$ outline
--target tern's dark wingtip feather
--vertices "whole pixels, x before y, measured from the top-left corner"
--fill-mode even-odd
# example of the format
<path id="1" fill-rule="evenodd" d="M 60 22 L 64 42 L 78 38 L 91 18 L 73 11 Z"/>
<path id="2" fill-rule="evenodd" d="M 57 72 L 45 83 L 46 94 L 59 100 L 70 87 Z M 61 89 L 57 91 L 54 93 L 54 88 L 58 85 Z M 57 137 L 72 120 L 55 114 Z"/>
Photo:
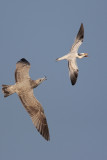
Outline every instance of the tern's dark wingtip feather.
<path id="1" fill-rule="evenodd" d="M 84 36 L 84 27 L 82 22 L 81 25 L 76 38 L 80 40 L 83 40 Z"/>
<path id="2" fill-rule="evenodd" d="M 70 74 L 70 80 L 72 85 L 75 85 L 77 81 L 78 75 L 78 68 L 76 72 L 75 70 L 71 76 Z"/>
<path id="3" fill-rule="evenodd" d="M 76 78 L 74 79 L 69 79 L 71 80 L 71 84 L 74 86 L 76 83 L 77 79 Z"/>

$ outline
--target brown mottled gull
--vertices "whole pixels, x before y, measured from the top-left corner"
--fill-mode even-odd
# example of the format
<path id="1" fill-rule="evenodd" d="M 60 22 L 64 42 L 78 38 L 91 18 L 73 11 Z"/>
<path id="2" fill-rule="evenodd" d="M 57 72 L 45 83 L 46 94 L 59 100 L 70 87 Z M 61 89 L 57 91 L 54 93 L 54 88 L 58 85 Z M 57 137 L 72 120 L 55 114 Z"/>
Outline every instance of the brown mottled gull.
<path id="1" fill-rule="evenodd" d="M 46 77 L 38 79 L 39 80 L 32 80 L 29 75 L 30 63 L 25 59 L 23 58 L 19 61 L 18 61 L 16 65 L 15 76 L 16 83 L 13 85 L 2 85 L 2 90 L 4 94 L 4 97 L 6 97 L 14 93 L 17 93 L 23 105 L 31 117 L 32 121 L 34 125 L 42 136 L 47 140 L 49 140 L 50 139 L 48 126 L 47 121 L 45 116 L 44 111 L 41 105 L 34 95 L 33 92 L 33 88 L 35 88 L 45 80 L 46 80 Z"/>

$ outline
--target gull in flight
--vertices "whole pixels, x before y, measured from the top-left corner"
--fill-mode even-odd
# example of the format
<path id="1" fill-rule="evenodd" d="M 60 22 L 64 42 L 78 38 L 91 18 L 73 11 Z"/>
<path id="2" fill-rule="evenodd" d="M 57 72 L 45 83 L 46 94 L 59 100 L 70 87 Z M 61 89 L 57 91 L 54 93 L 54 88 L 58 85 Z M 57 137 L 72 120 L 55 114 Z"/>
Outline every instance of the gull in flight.
<path id="1" fill-rule="evenodd" d="M 73 45 L 72 44 L 72 48 L 71 48 L 69 53 L 62 57 L 56 59 L 56 61 L 64 60 L 64 59 L 68 61 L 69 74 L 72 85 L 76 85 L 75 84 L 77 80 L 78 74 L 78 67 L 76 62 L 76 58 L 79 58 L 80 59 L 84 57 L 88 57 L 88 54 L 86 53 L 78 53 L 78 50 L 83 41 L 84 37 L 84 28 L 82 23 L 81 25 L 77 35 Z"/>
<path id="2" fill-rule="evenodd" d="M 35 80 L 32 80 L 29 75 L 30 64 L 26 59 L 22 58 L 21 60 L 16 63 L 15 78 L 16 83 L 13 85 L 2 85 L 2 90 L 4 94 L 4 97 L 6 97 L 14 93 L 17 93 L 22 103 L 26 110 L 29 114 L 31 118 L 34 125 L 42 136 L 47 140 L 49 140 L 50 139 L 48 126 L 47 121 L 45 116 L 44 111 L 41 105 L 34 95 L 33 93 L 33 89 L 35 88 L 44 81 L 46 80 L 46 77 Z"/>

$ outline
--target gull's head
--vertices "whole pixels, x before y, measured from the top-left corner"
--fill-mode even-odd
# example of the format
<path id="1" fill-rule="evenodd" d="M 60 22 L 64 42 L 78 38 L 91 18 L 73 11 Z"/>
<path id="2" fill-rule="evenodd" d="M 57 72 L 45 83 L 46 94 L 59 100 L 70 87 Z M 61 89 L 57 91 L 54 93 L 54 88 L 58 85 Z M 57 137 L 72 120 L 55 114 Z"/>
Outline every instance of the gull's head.
<path id="1" fill-rule="evenodd" d="M 45 77 L 37 79 L 38 80 L 32 80 L 31 83 L 31 87 L 34 88 L 35 88 L 39 85 L 44 81 L 47 80 L 46 75 Z"/>
<path id="2" fill-rule="evenodd" d="M 42 83 L 43 81 L 47 80 L 46 75 L 45 77 L 37 79 L 36 81 L 38 84 L 38 85 Z"/>
<path id="3" fill-rule="evenodd" d="M 43 81 L 47 80 L 46 75 L 45 77 L 37 79 L 36 82 L 38 85 L 42 83 Z"/>

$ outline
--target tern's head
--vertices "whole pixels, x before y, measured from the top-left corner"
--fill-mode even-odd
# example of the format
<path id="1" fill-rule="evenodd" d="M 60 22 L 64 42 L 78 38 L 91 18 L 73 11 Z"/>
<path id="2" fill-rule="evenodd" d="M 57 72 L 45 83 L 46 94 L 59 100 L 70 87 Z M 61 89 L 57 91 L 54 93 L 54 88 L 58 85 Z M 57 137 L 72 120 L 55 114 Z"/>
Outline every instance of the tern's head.
<path id="1" fill-rule="evenodd" d="M 88 53 L 79 53 L 78 55 L 79 57 L 78 58 L 88 57 Z"/>

